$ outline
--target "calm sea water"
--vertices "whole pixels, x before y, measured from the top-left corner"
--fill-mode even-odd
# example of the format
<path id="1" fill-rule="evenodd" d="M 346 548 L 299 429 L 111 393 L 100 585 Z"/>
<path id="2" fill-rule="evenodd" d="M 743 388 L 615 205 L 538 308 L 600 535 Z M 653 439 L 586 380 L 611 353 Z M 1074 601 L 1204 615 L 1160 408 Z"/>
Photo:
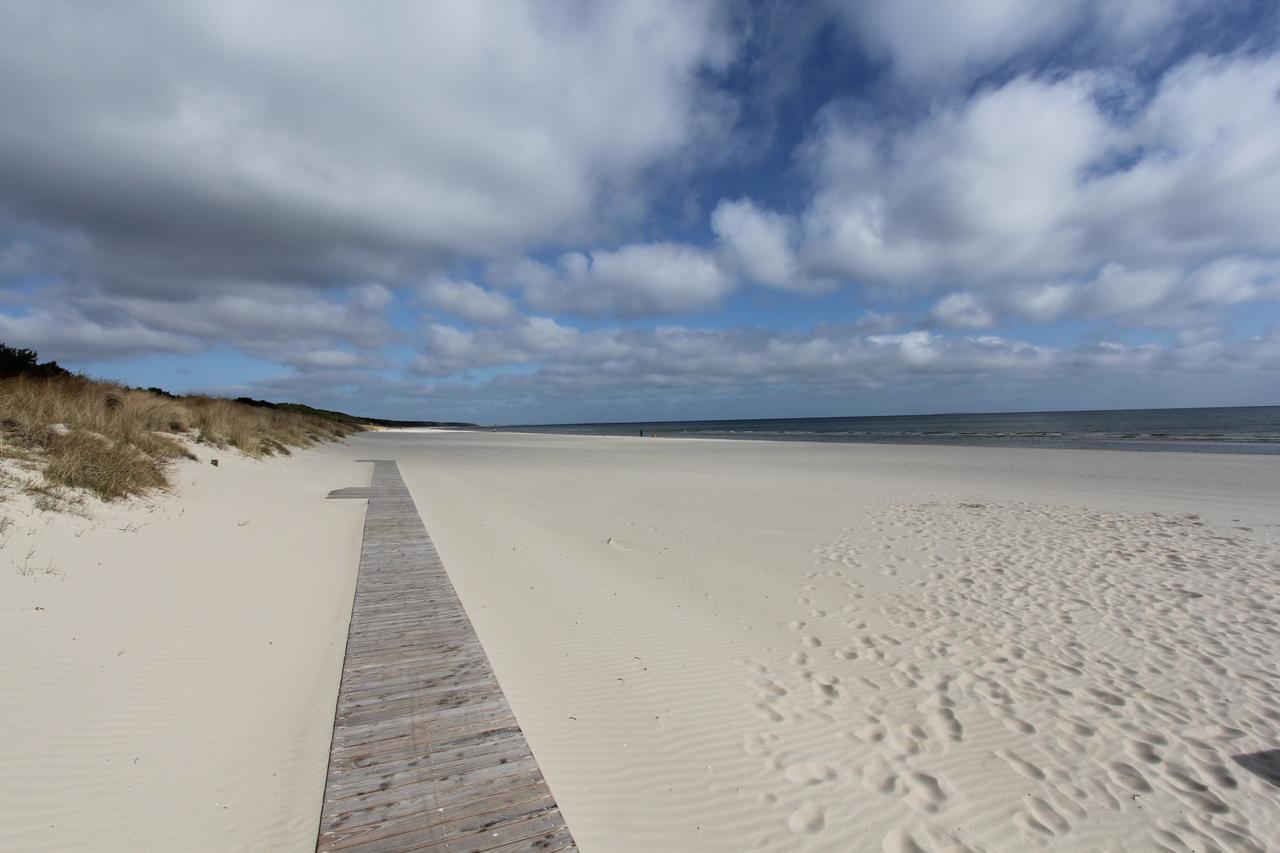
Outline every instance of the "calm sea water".
<path id="1" fill-rule="evenodd" d="M 1280 406 L 1257 407 L 1117 410 L 1090 411 L 734 420 L 563 424 L 559 425 L 509 426 L 495 428 L 500 430 L 567 434 L 640 435 L 808 441 L 972 445 L 1280 454 Z"/>

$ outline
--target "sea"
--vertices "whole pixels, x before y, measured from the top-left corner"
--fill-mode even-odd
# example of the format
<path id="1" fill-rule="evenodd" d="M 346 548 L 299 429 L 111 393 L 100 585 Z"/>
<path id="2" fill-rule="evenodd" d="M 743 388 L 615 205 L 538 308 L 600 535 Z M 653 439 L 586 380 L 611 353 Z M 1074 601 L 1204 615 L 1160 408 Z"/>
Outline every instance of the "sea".
<path id="1" fill-rule="evenodd" d="M 667 437 L 902 444 L 922 444 L 1267 454 L 1280 454 L 1280 406 L 1188 408 L 1000 413 L 963 413 L 883 416 L 518 425 L 493 428 L 502 431 L 592 435 L 622 435 Z"/>

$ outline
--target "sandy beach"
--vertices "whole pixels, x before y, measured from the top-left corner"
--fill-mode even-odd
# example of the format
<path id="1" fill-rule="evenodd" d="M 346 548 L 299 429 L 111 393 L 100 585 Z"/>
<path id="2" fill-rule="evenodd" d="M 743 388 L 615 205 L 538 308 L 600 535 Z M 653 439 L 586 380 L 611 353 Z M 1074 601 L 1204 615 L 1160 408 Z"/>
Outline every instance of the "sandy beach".
<path id="1" fill-rule="evenodd" d="M 198 446 L 199 460 L 176 468 L 173 494 L 118 504 L 89 503 L 85 516 L 36 512 L 18 495 L 0 505 L 0 515 L 12 519 L 0 554 L 0 800 L 0 850 L 313 850 L 360 542 L 363 502 L 325 501 L 326 493 L 363 476 L 348 460 L 349 447 L 329 445 L 266 462 Z"/>
<path id="2" fill-rule="evenodd" d="M 184 466 L 177 495 L 83 519 L 55 519 L 4 549 L 3 596 L 0 800 L 14 805 L 0 829 L 0 847 L 11 849 L 311 848 L 358 547 L 362 501 L 323 501 L 327 489 L 367 483 L 369 458 L 395 458 L 574 836 L 584 850 L 1264 850 L 1280 833 L 1280 788 L 1253 755 L 1279 749 L 1280 457 L 386 431 L 265 464 L 227 459 L 220 468 Z M 24 575 L 8 563 L 29 541 L 57 572 Z M 148 526 L 122 533 L 135 516 Z"/>

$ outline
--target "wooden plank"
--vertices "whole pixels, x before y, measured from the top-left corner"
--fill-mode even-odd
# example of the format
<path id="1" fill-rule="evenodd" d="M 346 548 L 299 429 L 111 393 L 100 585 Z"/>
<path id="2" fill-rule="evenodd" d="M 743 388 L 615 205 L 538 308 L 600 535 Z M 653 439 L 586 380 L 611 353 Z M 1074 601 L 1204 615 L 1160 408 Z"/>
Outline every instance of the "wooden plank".
<path id="1" fill-rule="evenodd" d="M 429 794 L 433 803 L 458 791 L 478 792 L 483 789 L 504 788 L 517 778 L 523 778 L 526 773 L 539 771 L 535 760 L 529 757 L 503 766 L 483 768 L 467 776 L 463 785 L 458 779 L 431 779 L 342 798 L 342 815 L 378 806 L 399 803 L 410 803 L 420 808 L 422 796 Z"/>
<path id="2" fill-rule="evenodd" d="M 460 853 L 576 850 L 573 838 L 504 695 L 394 462 L 375 460 L 371 486 L 337 490 L 329 497 L 369 499 L 358 578 L 339 694 L 317 845 L 318 851 L 456 851 Z"/>
<path id="3" fill-rule="evenodd" d="M 494 797 L 441 807 L 434 812 L 424 812 L 415 808 L 409 811 L 397 810 L 395 805 L 367 813 L 363 818 L 364 822 L 350 821 L 343 826 L 340 838 L 335 838 L 335 845 L 341 849 L 359 842 L 380 840 L 413 831 L 436 829 L 466 819 L 475 811 L 490 815 L 499 809 L 520 809 L 522 813 L 529 814 L 554 805 L 554 801 L 537 785 L 498 792 Z"/>
<path id="4" fill-rule="evenodd" d="M 339 762 L 350 762 L 367 755 L 379 755 L 404 749 L 412 744 L 422 745 L 421 736 L 409 728 L 401 732 L 385 731 L 382 736 L 364 740 L 358 743 L 345 741 L 335 746 L 332 752 L 333 766 L 339 767 Z M 470 721 L 462 726 L 433 731 L 433 742 L 445 746 L 464 738 L 480 735 L 494 737 L 510 728 L 510 720 L 503 716 L 489 721 Z"/>
<path id="5" fill-rule="evenodd" d="M 431 723 L 430 730 L 433 736 L 439 738 L 456 736 L 462 731 L 510 725 L 513 719 L 508 706 L 505 702 L 492 704 L 485 709 L 462 717 L 442 717 L 428 720 L 409 714 L 390 720 L 340 727 L 341 737 L 335 739 L 340 747 L 347 749 L 387 740 L 392 737 L 412 735 L 424 740 L 425 723 Z"/>

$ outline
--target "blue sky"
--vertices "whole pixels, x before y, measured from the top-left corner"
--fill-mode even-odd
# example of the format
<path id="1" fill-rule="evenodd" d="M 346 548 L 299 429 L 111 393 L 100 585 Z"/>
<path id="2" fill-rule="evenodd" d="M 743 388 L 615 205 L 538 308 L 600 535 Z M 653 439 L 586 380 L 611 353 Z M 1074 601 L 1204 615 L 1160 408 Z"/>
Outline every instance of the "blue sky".
<path id="1" fill-rule="evenodd" d="M 0 4 L 0 338 L 89 373 L 138 385 L 290 400 L 377 416 L 504 423 L 1280 403 L 1280 8 L 1273 3 L 1130 0 L 812 3 L 384 3 L 380 4 L 192 2 Z"/>

